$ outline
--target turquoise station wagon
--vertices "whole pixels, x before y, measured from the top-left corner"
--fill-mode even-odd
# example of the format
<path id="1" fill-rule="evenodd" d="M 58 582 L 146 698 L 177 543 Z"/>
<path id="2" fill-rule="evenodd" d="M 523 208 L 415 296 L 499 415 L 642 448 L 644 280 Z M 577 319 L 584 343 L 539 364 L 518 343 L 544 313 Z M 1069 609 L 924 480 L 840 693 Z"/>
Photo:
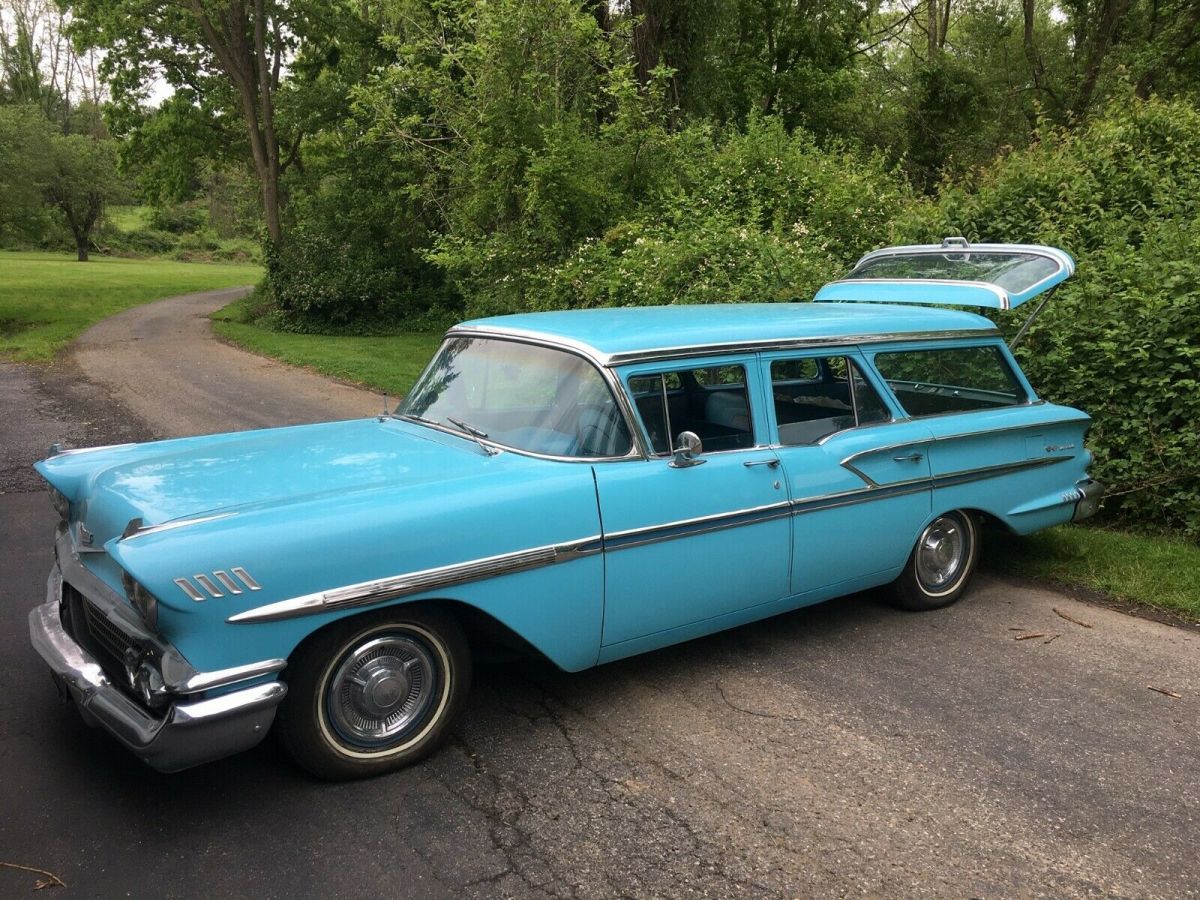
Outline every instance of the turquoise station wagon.
<path id="1" fill-rule="evenodd" d="M 622 308 L 529 314 L 476 320 L 452 328 L 434 359 L 397 412 L 361 420 L 59 452 L 39 464 L 61 517 L 46 601 L 30 613 L 32 643 L 84 715 L 158 770 L 175 771 L 250 748 L 274 726 L 299 764 L 324 778 L 356 777 L 393 769 L 422 758 L 444 739 L 469 690 L 472 651 L 492 641 L 533 651 L 565 670 L 576 671 L 861 590 L 888 585 L 897 605 L 918 611 L 941 607 L 961 597 L 975 568 L 984 523 L 1024 534 L 1092 514 L 1102 490 L 1088 475 L 1087 414 L 1039 399 L 990 320 L 942 305 L 1011 309 L 1069 277 L 1075 265 L 1063 251 L 1034 245 L 975 245 L 950 238 L 940 245 L 891 248 L 866 255 L 846 278 L 822 288 L 812 303 Z"/>

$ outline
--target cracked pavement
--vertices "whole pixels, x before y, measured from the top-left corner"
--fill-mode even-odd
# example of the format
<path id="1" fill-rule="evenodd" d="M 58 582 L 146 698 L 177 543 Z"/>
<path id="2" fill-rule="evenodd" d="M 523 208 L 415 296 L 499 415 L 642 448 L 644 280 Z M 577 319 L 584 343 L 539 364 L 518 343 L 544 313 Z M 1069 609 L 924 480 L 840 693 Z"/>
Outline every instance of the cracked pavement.
<path id="1" fill-rule="evenodd" d="M 57 701 L 43 666 L 28 645 L 25 614 L 43 595 L 55 514 L 27 467 L 56 438 L 80 446 L 204 429 L 258 427 L 271 409 L 335 419 L 347 409 L 312 392 L 286 368 L 214 354 L 212 366 L 189 376 L 212 395 L 173 404 L 165 386 L 153 402 L 131 396 L 135 375 L 112 359 L 92 369 L 88 337 L 71 358 L 44 370 L 0 364 L 0 678 L 0 861 L 49 869 L 69 884 L 63 895 L 245 896 L 686 897 L 696 896 L 1175 897 L 1200 895 L 1200 786 L 1200 633 L 1084 604 L 1051 590 L 986 576 L 960 605 L 933 613 L 908 615 L 861 594 L 579 674 L 566 674 L 534 661 L 480 665 L 467 709 L 446 747 L 425 763 L 393 775 L 353 784 L 325 784 L 306 777 L 269 741 L 251 753 L 175 775 L 156 775 Z M 120 326 L 138 342 L 125 358 L 154 373 L 182 359 L 176 342 L 204 339 L 202 321 L 181 333 L 160 304 L 140 309 Z M 34 874 L 0 867 L 0 893 L 30 891 Z M 237 402 L 238 392 L 256 396 L 262 391 L 295 390 L 295 404 Z M 1016 628 L 1043 631 L 1058 639 L 1015 641 Z M 228 300 L 191 297 L 188 315 Z M 155 419 L 154 403 L 172 409 L 173 420 Z M 106 348 L 118 343 L 111 325 L 101 335 Z M 1056 615 L 1055 608 L 1094 627 L 1085 628 Z M 204 366 L 200 352 L 183 367 Z"/>

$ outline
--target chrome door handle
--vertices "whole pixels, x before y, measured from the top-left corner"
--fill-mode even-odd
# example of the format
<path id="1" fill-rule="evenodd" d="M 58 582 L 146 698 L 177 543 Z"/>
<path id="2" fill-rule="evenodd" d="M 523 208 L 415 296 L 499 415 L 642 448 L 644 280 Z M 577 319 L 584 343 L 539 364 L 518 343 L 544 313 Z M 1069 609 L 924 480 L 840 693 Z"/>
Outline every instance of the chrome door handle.
<path id="1" fill-rule="evenodd" d="M 779 466 L 779 460 L 775 458 L 770 459 L 745 461 L 743 465 L 748 468 L 758 466 L 766 466 L 770 468 L 775 468 Z"/>
<path id="2" fill-rule="evenodd" d="M 918 452 L 907 455 L 893 457 L 894 461 L 901 462 L 920 462 L 925 456 L 921 453 Z"/>

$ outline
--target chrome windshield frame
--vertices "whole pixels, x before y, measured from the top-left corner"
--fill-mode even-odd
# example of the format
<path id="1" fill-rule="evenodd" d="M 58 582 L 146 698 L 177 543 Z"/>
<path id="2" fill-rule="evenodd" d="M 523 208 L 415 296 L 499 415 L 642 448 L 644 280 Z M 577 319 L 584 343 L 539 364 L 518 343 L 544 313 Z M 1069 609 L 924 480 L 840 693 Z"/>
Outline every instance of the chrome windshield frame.
<path id="1" fill-rule="evenodd" d="M 629 399 L 614 372 L 599 361 L 586 345 L 543 338 L 537 336 L 469 326 L 457 326 L 447 331 L 438 352 L 447 340 L 458 337 L 495 340 L 524 344 L 567 353 L 583 360 L 597 372 L 609 390 L 630 436 L 630 448 L 626 453 L 612 456 L 585 457 L 550 454 L 509 445 L 489 437 L 477 438 L 451 426 L 406 415 L 398 408 L 396 414 L 398 418 L 448 434 L 528 457 L 561 462 L 590 464 L 648 458 L 647 449 L 632 413 Z M 436 353 L 414 384 L 421 384 L 437 359 Z"/>

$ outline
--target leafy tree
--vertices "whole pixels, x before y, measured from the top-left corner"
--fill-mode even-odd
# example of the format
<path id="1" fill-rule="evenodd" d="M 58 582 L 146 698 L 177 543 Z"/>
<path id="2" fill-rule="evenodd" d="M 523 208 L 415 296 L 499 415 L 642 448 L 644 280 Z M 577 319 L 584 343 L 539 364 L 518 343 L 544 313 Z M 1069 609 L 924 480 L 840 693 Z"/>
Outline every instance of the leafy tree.
<path id="1" fill-rule="evenodd" d="M 66 33 L 70 17 L 52 0 L 0 0 L 0 102 L 37 105 L 46 117 L 61 127 L 64 132 L 74 131 L 104 136 L 99 111 L 103 90 L 97 75 L 95 53 L 77 53 Z"/>
<path id="2" fill-rule="evenodd" d="M 9 241 L 29 236 L 42 230 L 44 225 L 43 188 L 49 169 L 46 148 L 51 141 L 53 129 L 37 106 L 0 106 L 0 238 Z"/>
<path id="3" fill-rule="evenodd" d="M 299 156 L 304 133 L 287 129 L 280 119 L 279 101 L 284 89 L 284 65 L 313 46 L 324 52 L 347 18 L 358 15 L 349 0 L 283 2 L 279 0 L 78 0 L 72 4 L 74 34 L 84 44 L 108 49 L 102 68 L 113 92 L 117 120 L 134 129 L 144 121 L 140 111 L 148 87 L 160 77 L 183 95 L 182 101 L 153 122 L 160 128 L 142 136 L 156 146 L 160 159 L 169 154 L 168 141 L 153 138 L 175 133 L 172 125 L 193 136 L 198 114 L 224 136 L 228 119 L 239 121 L 259 184 L 267 233 L 274 242 L 283 237 L 281 177 Z M 197 147 L 193 139 L 181 145 L 171 164 L 178 168 L 186 152 Z"/>
<path id="4" fill-rule="evenodd" d="M 45 146 L 49 166 L 44 189 L 46 202 L 60 213 L 74 240 L 79 262 L 87 262 L 93 234 L 106 205 L 125 194 L 124 186 L 117 172 L 116 151 L 112 141 L 98 140 L 79 135 L 54 134 Z"/>

